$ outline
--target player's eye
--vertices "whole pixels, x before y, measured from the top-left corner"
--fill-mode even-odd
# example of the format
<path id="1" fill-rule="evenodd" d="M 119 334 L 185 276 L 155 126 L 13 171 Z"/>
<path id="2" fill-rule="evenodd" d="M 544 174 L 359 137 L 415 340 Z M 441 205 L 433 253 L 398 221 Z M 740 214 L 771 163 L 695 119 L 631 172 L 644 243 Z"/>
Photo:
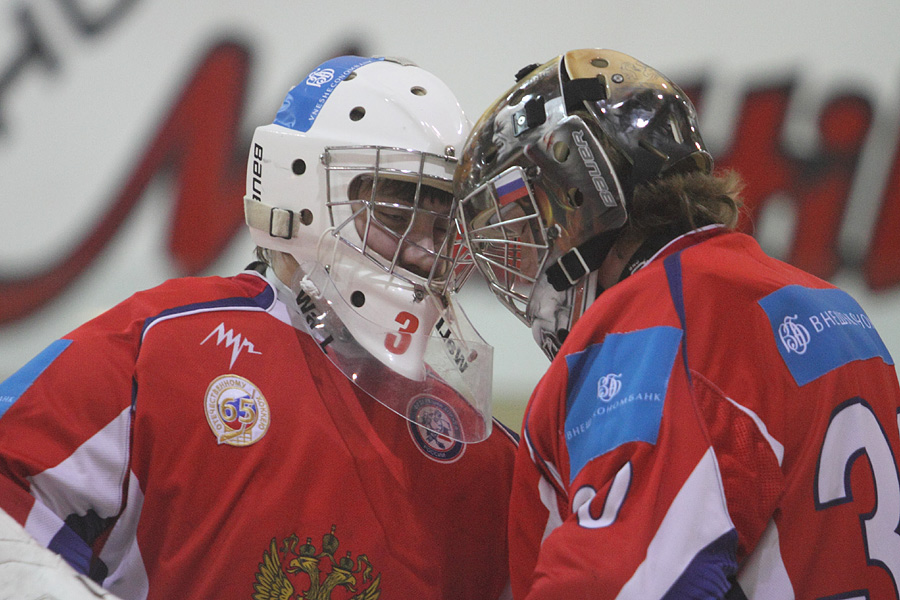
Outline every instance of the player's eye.
<path id="1" fill-rule="evenodd" d="M 407 227 L 411 219 L 412 211 L 404 208 L 388 206 L 379 206 L 374 212 L 376 219 L 396 233 L 402 233 Z"/>
<path id="2" fill-rule="evenodd" d="M 434 227 L 434 236 L 436 240 L 442 240 L 447 234 L 450 228 L 450 224 L 449 219 L 445 218 L 439 218 L 435 220 Z"/>

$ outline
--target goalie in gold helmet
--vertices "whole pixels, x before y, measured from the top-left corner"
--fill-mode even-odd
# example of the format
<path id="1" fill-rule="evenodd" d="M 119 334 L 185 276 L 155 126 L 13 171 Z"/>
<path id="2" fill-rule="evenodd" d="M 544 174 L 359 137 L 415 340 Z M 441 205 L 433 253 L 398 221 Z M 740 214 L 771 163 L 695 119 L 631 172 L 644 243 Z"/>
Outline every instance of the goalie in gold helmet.
<path id="1" fill-rule="evenodd" d="M 799 598 L 896 597 L 899 572 L 897 524 L 900 517 L 900 439 L 897 427 L 900 393 L 892 358 L 865 312 L 851 296 L 829 283 L 766 255 L 752 237 L 734 230 L 740 205 L 738 176 L 716 171 L 701 137 L 693 105 L 680 88 L 654 68 L 612 49 L 573 50 L 529 70 L 477 121 L 463 151 L 455 181 L 462 230 L 475 264 L 502 303 L 528 324 L 552 362 L 525 409 L 510 508 L 511 588 L 518 599 Z"/>

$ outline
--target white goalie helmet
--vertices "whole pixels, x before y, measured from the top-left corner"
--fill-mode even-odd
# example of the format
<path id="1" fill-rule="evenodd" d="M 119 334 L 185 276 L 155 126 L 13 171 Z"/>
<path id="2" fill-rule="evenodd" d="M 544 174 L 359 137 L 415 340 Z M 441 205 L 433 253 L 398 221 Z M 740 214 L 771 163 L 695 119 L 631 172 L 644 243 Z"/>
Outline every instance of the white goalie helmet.
<path id="1" fill-rule="evenodd" d="M 290 281 L 283 281 L 296 300 L 290 305 L 296 325 L 312 334 L 329 358 L 350 380 L 390 409 L 433 432 L 465 443 L 483 440 L 490 432 L 492 349 L 478 335 L 453 300 L 447 284 L 461 246 L 454 219 L 457 205 L 451 193 L 457 154 L 471 127 L 455 96 L 438 77 L 408 62 L 394 59 L 344 56 L 324 62 L 289 92 L 273 123 L 255 129 L 248 164 L 245 216 L 255 245 L 291 255 L 299 265 Z"/>

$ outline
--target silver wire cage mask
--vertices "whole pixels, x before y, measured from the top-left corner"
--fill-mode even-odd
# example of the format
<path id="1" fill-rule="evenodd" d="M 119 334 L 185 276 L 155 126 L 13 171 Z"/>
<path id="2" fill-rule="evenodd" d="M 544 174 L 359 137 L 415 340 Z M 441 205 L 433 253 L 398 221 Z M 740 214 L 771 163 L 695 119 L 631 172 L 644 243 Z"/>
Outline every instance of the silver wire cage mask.
<path id="1" fill-rule="evenodd" d="M 632 57 L 611 50 L 589 49 L 571 51 L 533 69 L 496 100 L 481 116 L 466 141 L 454 181 L 454 192 L 460 199 L 461 227 L 475 262 L 502 303 L 530 326 L 557 323 L 568 313 L 571 327 L 580 312 L 573 304 L 578 294 L 559 295 L 582 284 L 589 273 L 597 269 L 629 216 L 627 208 L 635 187 L 667 174 L 699 170 L 710 173 L 713 163 L 700 138 L 694 108 L 682 91 L 662 74 Z M 506 184 L 521 188 L 520 197 L 506 199 Z M 530 226 L 519 231 L 511 226 L 520 218 Z M 526 232 L 530 239 L 517 237 Z"/>
<path id="2" fill-rule="evenodd" d="M 326 202 L 333 235 L 366 257 L 378 268 L 416 287 L 424 287 L 433 293 L 444 294 L 448 289 L 448 276 L 459 256 L 462 247 L 454 219 L 457 204 L 451 193 L 452 175 L 457 160 L 450 154 L 440 155 L 398 148 L 362 146 L 327 147 L 322 156 L 326 174 Z"/>
<path id="3" fill-rule="evenodd" d="M 460 224 L 472 260 L 486 279 L 491 290 L 505 306 L 530 327 L 533 319 L 528 304 L 549 255 L 550 247 L 546 229 L 525 171 L 519 166 L 508 169 L 478 187 L 460 201 Z"/>

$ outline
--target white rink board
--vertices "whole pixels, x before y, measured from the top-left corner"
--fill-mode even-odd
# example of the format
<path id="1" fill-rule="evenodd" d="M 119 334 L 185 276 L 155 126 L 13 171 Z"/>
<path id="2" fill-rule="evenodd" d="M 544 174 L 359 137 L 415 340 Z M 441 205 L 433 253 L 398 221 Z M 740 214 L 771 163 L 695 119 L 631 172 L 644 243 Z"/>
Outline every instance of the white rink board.
<path id="1" fill-rule="evenodd" d="M 858 270 L 876 218 L 882 189 L 898 136 L 900 53 L 896 52 L 896 32 L 900 26 L 900 3 L 890 0 L 841 3 L 723 0 L 719 2 L 569 2 L 566 10 L 551 2 L 375 2 L 359 0 L 327 3 L 219 0 L 1 0 L 0 5 L 0 76 L 11 73 L 26 40 L 26 20 L 56 60 L 52 70 L 36 61 L 18 69 L 0 91 L 0 278 L 20 278 L 54 263 L 95 226 L 206 50 L 223 39 L 244 47 L 253 56 L 241 123 L 242 133 L 271 120 L 285 92 L 307 70 L 339 49 L 355 45 L 365 54 L 406 56 L 446 80 L 473 120 L 509 84 L 520 67 L 578 47 L 609 47 L 632 54 L 677 79 L 704 80 L 707 86 L 702 114 L 705 137 L 714 152 L 728 145 L 742 86 L 794 77 L 798 85 L 785 132 L 788 145 L 801 153 L 815 144 L 814 115 L 825 98 L 850 88 L 869 98 L 875 111 L 871 148 L 864 158 L 839 239 L 844 266 L 833 280 L 855 295 L 881 332 L 893 356 L 900 356 L 900 288 L 872 294 L 866 287 Z M 59 296 L 25 318 L 0 326 L 0 379 L 5 378 L 54 339 L 137 290 L 179 275 L 164 244 L 172 213 L 172 182 L 158 177 L 96 260 Z M 519 411 L 547 363 L 525 328 L 480 289 L 464 291 L 464 307 L 495 351 L 495 394 L 499 403 Z M 792 222 L 780 214 L 764 214 L 757 235 L 772 254 L 783 252 Z M 241 233 L 205 274 L 232 274 L 252 259 L 249 242 Z"/>

